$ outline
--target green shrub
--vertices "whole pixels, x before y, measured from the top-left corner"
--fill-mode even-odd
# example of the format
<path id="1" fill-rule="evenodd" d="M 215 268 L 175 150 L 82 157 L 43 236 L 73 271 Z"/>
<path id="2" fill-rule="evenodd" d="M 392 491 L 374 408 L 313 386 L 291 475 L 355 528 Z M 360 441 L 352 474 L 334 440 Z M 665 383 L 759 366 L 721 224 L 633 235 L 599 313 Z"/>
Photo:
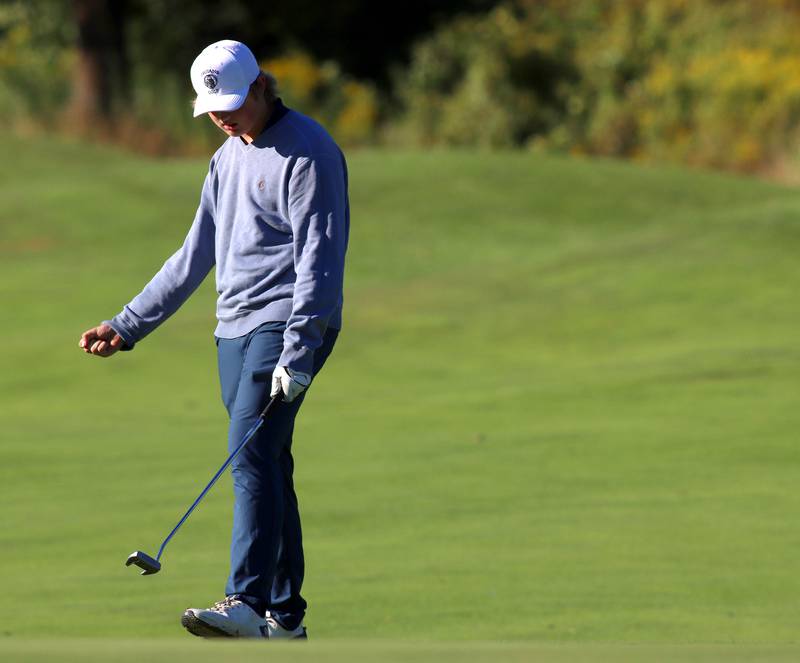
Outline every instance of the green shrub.
<path id="1" fill-rule="evenodd" d="M 409 70 L 395 75 L 396 96 L 403 110 L 388 135 L 390 141 L 421 145 L 442 144 L 502 147 L 517 146 L 644 159 L 670 160 L 740 170 L 760 170 L 797 153 L 800 100 L 800 3 L 789 0 L 726 0 L 507 0 L 483 17 L 457 19 L 415 45 Z"/>
<path id="2" fill-rule="evenodd" d="M 69 47 L 72 36 L 66 15 L 68 8 L 62 3 L 49 3 L 39 7 L 39 3 L 8 2 L 0 6 L 0 112 L 3 116 L 5 125 L 14 128 L 27 128 L 30 118 L 50 117 L 64 106 L 69 98 L 72 68 L 76 54 Z"/>
<path id="3" fill-rule="evenodd" d="M 461 17 L 414 46 L 410 68 L 405 72 L 395 72 L 394 83 L 398 102 L 404 110 L 390 135 L 390 140 L 424 145 L 438 143 L 492 147 L 507 147 L 518 145 L 531 136 L 545 133 L 556 127 L 566 108 L 565 88 L 577 73 L 563 56 L 567 52 L 565 35 L 543 31 L 530 32 L 511 6 L 501 5 L 484 17 Z"/>

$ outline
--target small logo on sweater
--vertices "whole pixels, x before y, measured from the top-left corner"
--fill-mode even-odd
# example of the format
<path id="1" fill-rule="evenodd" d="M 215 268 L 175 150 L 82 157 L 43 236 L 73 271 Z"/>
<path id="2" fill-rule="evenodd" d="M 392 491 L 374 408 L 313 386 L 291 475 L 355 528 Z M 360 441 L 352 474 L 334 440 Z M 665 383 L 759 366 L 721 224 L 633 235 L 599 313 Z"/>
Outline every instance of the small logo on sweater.
<path id="1" fill-rule="evenodd" d="M 265 181 L 262 179 L 263 180 L 259 180 L 257 184 L 257 187 L 259 191 L 264 191 L 266 187 Z"/>

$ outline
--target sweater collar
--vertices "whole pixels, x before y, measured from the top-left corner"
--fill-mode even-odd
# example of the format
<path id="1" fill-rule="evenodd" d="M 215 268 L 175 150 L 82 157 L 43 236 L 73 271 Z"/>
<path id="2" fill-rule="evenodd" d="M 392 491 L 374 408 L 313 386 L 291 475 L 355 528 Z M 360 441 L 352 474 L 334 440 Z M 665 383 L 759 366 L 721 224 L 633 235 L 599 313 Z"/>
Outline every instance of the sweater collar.
<path id="1" fill-rule="evenodd" d="M 284 105 L 281 98 L 277 97 L 274 102 L 274 106 L 270 117 L 261 133 L 265 131 L 282 119 L 290 109 Z"/>
<path id="2" fill-rule="evenodd" d="M 277 97 L 273 103 L 273 108 L 269 118 L 259 135 L 255 139 L 249 146 L 240 136 L 238 140 L 243 147 L 249 147 L 256 144 L 270 128 L 279 122 L 291 109 L 284 105 L 281 98 Z"/>

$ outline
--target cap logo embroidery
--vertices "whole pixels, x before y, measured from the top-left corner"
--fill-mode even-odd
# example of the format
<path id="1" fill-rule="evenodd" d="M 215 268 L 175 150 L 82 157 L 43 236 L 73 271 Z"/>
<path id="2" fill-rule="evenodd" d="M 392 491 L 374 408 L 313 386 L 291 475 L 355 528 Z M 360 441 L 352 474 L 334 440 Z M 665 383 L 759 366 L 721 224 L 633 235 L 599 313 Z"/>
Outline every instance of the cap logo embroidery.
<path id="1" fill-rule="evenodd" d="M 203 80 L 204 84 L 208 89 L 209 93 L 217 93 L 220 91 L 217 89 L 218 83 L 218 77 L 219 71 L 211 69 L 203 71 Z"/>

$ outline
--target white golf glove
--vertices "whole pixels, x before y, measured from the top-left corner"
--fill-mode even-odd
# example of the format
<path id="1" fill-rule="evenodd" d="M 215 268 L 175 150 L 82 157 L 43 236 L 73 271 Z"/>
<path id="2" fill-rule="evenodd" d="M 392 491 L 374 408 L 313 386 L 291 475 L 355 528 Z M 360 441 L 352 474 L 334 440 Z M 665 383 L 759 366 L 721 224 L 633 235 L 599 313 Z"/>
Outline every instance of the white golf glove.
<path id="1" fill-rule="evenodd" d="M 286 402 L 291 402 L 309 386 L 312 380 L 312 376 L 281 366 L 277 366 L 273 372 L 272 379 L 272 386 L 270 396 L 273 397 L 280 392 L 283 392 L 283 400 Z"/>

